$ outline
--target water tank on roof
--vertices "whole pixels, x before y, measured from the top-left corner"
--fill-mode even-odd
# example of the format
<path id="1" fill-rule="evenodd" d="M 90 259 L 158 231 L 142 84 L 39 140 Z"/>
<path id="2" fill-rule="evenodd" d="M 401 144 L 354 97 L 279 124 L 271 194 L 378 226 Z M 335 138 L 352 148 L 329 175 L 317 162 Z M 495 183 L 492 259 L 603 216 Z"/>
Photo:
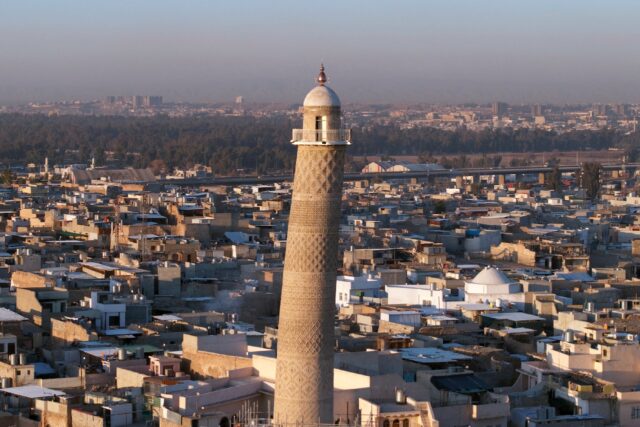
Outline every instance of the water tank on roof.
<path id="1" fill-rule="evenodd" d="M 26 365 L 27 363 L 27 355 L 24 353 L 20 353 L 19 356 L 19 364 L 22 365 Z"/>
<path id="2" fill-rule="evenodd" d="M 568 343 L 573 343 L 575 340 L 574 330 L 566 330 L 563 335 L 563 341 L 567 342 Z"/>
<path id="3" fill-rule="evenodd" d="M 478 237 L 480 234 L 480 230 L 478 229 L 468 229 L 466 230 L 465 231 L 465 237 L 470 238 L 474 237 Z"/>
<path id="4" fill-rule="evenodd" d="M 18 364 L 18 355 L 16 354 L 11 354 L 9 357 L 9 359 L 10 365 L 14 365 L 14 366 Z"/>
<path id="5" fill-rule="evenodd" d="M 119 348 L 118 351 L 118 360 L 126 360 L 127 358 L 126 350 L 123 348 Z"/>
<path id="6" fill-rule="evenodd" d="M 0 384 L 1 388 L 8 388 L 12 387 L 12 378 L 1 378 L 0 380 Z"/>
<path id="7" fill-rule="evenodd" d="M 406 404 L 406 396 L 404 390 L 400 388 L 396 388 L 395 393 L 395 402 L 398 404 Z"/>

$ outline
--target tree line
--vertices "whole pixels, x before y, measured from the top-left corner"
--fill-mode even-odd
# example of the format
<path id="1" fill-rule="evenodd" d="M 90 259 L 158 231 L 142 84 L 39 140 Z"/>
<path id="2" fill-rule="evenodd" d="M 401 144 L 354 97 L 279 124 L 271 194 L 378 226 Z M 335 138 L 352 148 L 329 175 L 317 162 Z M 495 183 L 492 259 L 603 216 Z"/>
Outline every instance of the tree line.
<path id="1" fill-rule="evenodd" d="M 47 156 L 50 164 L 88 163 L 93 156 L 99 166 L 106 164 L 171 170 L 175 167 L 188 167 L 195 164 L 211 166 L 216 174 L 231 174 L 240 171 L 261 174 L 292 170 L 295 160 L 295 147 L 290 144 L 291 128 L 300 127 L 300 120 L 293 120 L 287 116 L 257 118 L 251 117 L 202 117 L 198 116 L 179 118 L 160 116 L 141 118 L 113 116 L 58 116 L 3 114 L 0 118 L 0 161 L 6 164 L 32 162 L 41 164 Z M 633 160 L 640 155 L 634 150 L 638 143 L 638 136 L 626 136 L 609 129 L 597 131 L 576 131 L 559 134 L 543 130 L 511 129 L 472 131 L 468 130 L 447 131 L 431 128 L 404 128 L 394 125 L 376 125 L 353 128 L 354 143 L 349 150 L 348 168 L 357 169 L 362 166 L 350 156 L 397 155 L 416 155 L 423 159 L 431 159 L 436 155 L 450 159 L 450 163 L 466 162 L 460 153 L 486 153 L 597 149 L 605 149 L 616 146 L 626 146 Z M 482 161 L 488 164 L 499 164 L 499 156 L 487 157 Z"/>

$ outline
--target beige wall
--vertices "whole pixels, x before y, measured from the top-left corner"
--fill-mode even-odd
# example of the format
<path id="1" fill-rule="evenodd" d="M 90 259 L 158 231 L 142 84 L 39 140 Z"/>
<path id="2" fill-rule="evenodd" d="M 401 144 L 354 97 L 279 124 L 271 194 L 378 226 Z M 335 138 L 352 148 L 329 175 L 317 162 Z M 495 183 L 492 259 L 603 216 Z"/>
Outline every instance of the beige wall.
<path id="1" fill-rule="evenodd" d="M 51 319 L 51 324 L 52 328 L 51 335 L 55 343 L 61 344 L 85 341 L 97 340 L 97 334 L 88 332 L 84 327 L 72 321 L 67 321 L 55 319 Z"/>
<path id="2" fill-rule="evenodd" d="M 379 326 L 378 333 L 402 334 L 412 334 L 415 330 L 414 326 L 410 326 L 383 320 L 379 320 Z"/>
<path id="3" fill-rule="evenodd" d="M 200 351 L 183 351 L 183 360 L 186 361 L 189 373 L 193 375 L 198 375 L 205 377 L 219 378 L 228 376 L 228 372 L 235 369 L 252 366 L 251 358 L 247 357 L 234 356 Z"/>
<path id="4" fill-rule="evenodd" d="M 43 320 L 41 316 L 35 316 L 34 313 L 42 313 L 42 307 L 36 296 L 35 292 L 27 289 L 19 288 L 16 291 L 16 307 L 19 312 L 29 315 L 33 315 L 33 320 L 36 325 L 41 326 L 43 325 Z"/>
<path id="5" fill-rule="evenodd" d="M 531 267 L 535 266 L 535 252 L 528 249 L 521 243 L 509 243 L 503 242 L 499 245 L 491 247 L 491 255 L 494 260 L 504 260 L 516 262 L 523 265 Z"/>
<path id="6" fill-rule="evenodd" d="M 56 427 L 58 426 L 65 427 L 69 425 L 70 419 L 69 420 L 70 409 L 68 405 L 51 401 L 46 401 L 38 399 L 35 402 L 35 408 L 40 412 L 43 425 L 48 425 L 52 427 Z"/>
<path id="7" fill-rule="evenodd" d="M 352 389 L 369 388 L 371 385 L 371 377 L 367 375 L 358 374 L 356 373 L 339 369 L 334 369 L 334 389 L 341 389 L 345 390 Z"/>
<path id="8" fill-rule="evenodd" d="M 103 427 L 103 419 L 90 413 L 81 411 L 76 409 L 72 409 L 71 412 L 72 423 L 71 424 L 72 427 Z"/>
<path id="9" fill-rule="evenodd" d="M 266 380 L 275 381 L 276 373 L 276 359 L 273 357 L 269 357 L 258 355 L 253 355 L 253 367 L 256 372 L 256 375 L 265 379 Z"/>
<path id="10" fill-rule="evenodd" d="M 150 376 L 149 372 L 142 372 L 126 369 L 127 368 L 118 367 L 116 371 L 116 380 L 117 388 L 136 387 L 142 387 L 144 383 L 144 379 Z"/>
<path id="11" fill-rule="evenodd" d="M 39 379 L 35 380 L 38 385 L 42 387 L 48 388 L 57 389 L 78 388 L 83 386 L 83 378 L 79 376 L 80 377 L 49 378 L 51 379 Z"/>
<path id="12" fill-rule="evenodd" d="M 40 288 L 49 286 L 52 287 L 55 285 L 55 281 L 51 279 L 48 279 L 41 275 L 29 272 L 21 271 L 15 271 L 11 277 L 11 283 L 13 287 L 20 288 Z"/>

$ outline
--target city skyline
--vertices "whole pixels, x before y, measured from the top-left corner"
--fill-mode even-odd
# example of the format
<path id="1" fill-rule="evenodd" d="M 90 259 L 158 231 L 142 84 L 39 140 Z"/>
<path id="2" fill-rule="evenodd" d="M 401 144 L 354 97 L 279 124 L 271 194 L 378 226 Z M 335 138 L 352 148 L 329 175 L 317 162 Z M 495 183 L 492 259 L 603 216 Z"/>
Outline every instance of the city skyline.
<path id="1" fill-rule="evenodd" d="M 638 102 L 640 90 L 634 81 L 640 67 L 640 55 L 632 40 L 638 36 L 633 19 L 640 6 L 630 0 L 604 4 L 596 1 L 522 2 L 515 7 L 508 1 L 478 2 L 458 1 L 445 4 L 410 1 L 367 8 L 365 2 L 323 2 L 321 14 L 312 3 L 292 2 L 263 3 L 259 2 L 190 2 L 187 7 L 175 1 L 123 3 L 78 2 L 69 0 L 53 4 L 7 1 L 0 5 L 0 51 L 4 59 L 0 65 L 0 104 L 77 99 L 96 99 L 109 95 L 160 94 L 168 101 L 227 102 L 242 94 L 248 102 L 296 102 L 319 64 L 323 60 L 336 80 L 335 89 L 355 103 L 449 103 L 505 101 L 511 103 L 555 103 Z"/>

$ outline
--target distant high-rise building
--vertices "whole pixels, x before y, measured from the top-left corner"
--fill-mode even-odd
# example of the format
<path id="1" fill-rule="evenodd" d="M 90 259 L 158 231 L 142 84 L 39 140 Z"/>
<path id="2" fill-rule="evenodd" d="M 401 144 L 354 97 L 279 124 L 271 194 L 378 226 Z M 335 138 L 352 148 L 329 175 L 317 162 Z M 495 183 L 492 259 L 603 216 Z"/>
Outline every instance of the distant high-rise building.
<path id="1" fill-rule="evenodd" d="M 531 116 L 534 117 L 543 116 L 543 110 L 542 105 L 538 104 L 535 104 L 531 106 Z"/>
<path id="2" fill-rule="evenodd" d="M 162 105 L 163 101 L 163 97 L 161 96 L 145 96 L 143 102 L 146 107 L 154 107 Z"/>
<path id="3" fill-rule="evenodd" d="M 152 107 L 156 107 L 162 105 L 163 101 L 163 96 L 154 96 L 144 95 L 146 96 L 139 95 L 135 95 L 130 98 L 129 104 L 134 108 L 139 108 L 146 107 L 144 108 Z"/>
<path id="4" fill-rule="evenodd" d="M 627 104 L 616 104 L 612 106 L 612 109 L 615 114 L 619 116 L 626 117 L 629 115 L 629 105 Z"/>
<path id="5" fill-rule="evenodd" d="M 605 104 L 593 104 L 592 107 L 593 114 L 596 116 L 606 116 L 609 111 L 609 105 Z"/>
<path id="6" fill-rule="evenodd" d="M 242 105 L 244 100 L 242 96 L 237 96 L 235 100 L 235 103 L 239 105 Z"/>
<path id="7" fill-rule="evenodd" d="M 501 117 L 505 115 L 508 107 L 508 104 L 504 102 L 494 102 L 492 105 L 492 114 L 495 116 Z"/>
<path id="8" fill-rule="evenodd" d="M 134 95 L 136 96 L 132 96 L 131 101 L 133 108 L 139 108 L 144 106 L 144 96 L 138 95 Z"/>
<path id="9" fill-rule="evenodd" d="M 341 128 L 341 112 L 340 99 L 327 85 L 323 66 L 317 79 L 318 85 L 309 92 L 303 101 L 303 128 L 294 130 L 292 141 L 298 148 L 288 229 L 278 333 L 274 420 L 277 425 L 333 424 L 333 397 L 334 319 L 340 212 L 346 146 L 350 144 L 350 134 Z"/>

